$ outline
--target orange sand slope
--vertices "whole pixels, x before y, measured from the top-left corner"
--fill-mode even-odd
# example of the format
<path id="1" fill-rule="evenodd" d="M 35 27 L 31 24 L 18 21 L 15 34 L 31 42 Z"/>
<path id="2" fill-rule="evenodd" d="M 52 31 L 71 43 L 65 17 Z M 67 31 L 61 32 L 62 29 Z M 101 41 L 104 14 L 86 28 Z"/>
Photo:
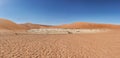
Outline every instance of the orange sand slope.
<path id="1" fill-rule="evenodd" d="M 101 29 L 105 28 L 112 29 L 120 29 L 120 25 L 104 24 L 100 24 L 90 23 L 79 22 L 71 24 L 68 24 L 56 26 L 45 25 L 35 24 L 29 23 L 21 24 L 17 24 L 9 20 L 3 19 L 1 17 L 0 22 L 0 29 L 14 30 L 24 30 L 33 29 L 46 28 L 69 28 L 67 29 L 72 28 L 77 29 L 75 28 L 79 29 L 77 28 L 84 29 Z"/>
<path id="2" fill-rule="evenodd" d="M 78 23 L 66 24 L 58 26 L 55 27 L 64 28 L 70 28 L 77 29 L 75 28 L 80 29 L 78 28 L 83 29 L 107 29 L 105 28 L 110 29 L 119 29 L 120 27 L 120 25 L 116 25 L 108 24 L 98 24 L 92 23 L 80 22 L 76 22 Z"/>
<path id="3" fill-rule="evenodd" d="M 19 25 L 9 20 L 4 19 L 0 19 L 0 29 L 13 30 L 24 30 L 26 28 L 24 27 Z"/>
<path id="4" fill-rule="evenodd" d="M 113 31 L 105 33 L 84 34 L 72 35 L 74 34 L 62 35 L 21 35 L 14 35 L 0 36 L 0 58 L 120 58 L 120 30 L 116 30 L 118 31 Z"/>

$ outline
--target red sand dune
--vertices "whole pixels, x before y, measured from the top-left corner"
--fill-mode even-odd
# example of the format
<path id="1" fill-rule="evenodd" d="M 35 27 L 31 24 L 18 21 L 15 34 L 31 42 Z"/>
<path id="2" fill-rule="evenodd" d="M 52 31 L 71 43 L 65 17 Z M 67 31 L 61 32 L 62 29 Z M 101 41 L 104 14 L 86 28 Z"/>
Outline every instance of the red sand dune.
<path id="1" fill-rule="evenodd" d="M 98 24 L 92 23 L 80 22 L 76 22 L 78 23 L 66 24 L 57 26 L 55 27 L 62 28 L 75 28 L 88 29 L 94 29 L 92 28 L 99 29 L 107 28 L 110 29 L 108 28 L 112 29 L 116 29 L 120 28 L 120 25 L 116 25 L 108 24 Z"/>
<path id="2" fill-rule="evenodd" d="M 15 23 L 9 20 L 4 19 L 0 18 L 0 29 L 13 30 L 25 30 L 26 28 Z"/>
<path id="3" fill-rule="evenodd" d="M 120 28 L 120 25 L 104 24 L 100 24 L 90 23 L 80 22 L 69 24 L 60 25 L 56 26 L 45 25 L 35 24 L 29 23 L 21 24 L 17 24 L 9 20 L 3 19 L 1 17 L 0 22 L 0 29 L 14 30 L 24 30 L 33 29 L 46 28 L 75 28 L 73 29 L 77 28 L 84 29 L 82 28 L 87 29 L 101 29 L 105 28 L 116 29 Z"/>

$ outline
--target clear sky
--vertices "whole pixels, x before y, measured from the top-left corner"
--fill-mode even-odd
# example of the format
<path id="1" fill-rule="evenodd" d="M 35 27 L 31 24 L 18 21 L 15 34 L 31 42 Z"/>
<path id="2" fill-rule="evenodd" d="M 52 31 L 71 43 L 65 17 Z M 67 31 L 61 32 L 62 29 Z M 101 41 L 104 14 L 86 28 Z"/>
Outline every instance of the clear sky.
<path id="1" fill-rule="evenodd" d="M 29 22 L 43 24 L 47 24 L 51 25 L 60 24 L 70 23 L 77 22 L 88 22 L 103 23 L 107 23 L 120 24 L 120 0 L 0 0 L 0 16 L 1 18 L 5 18 L 13 21 L 19 23 Z"/>

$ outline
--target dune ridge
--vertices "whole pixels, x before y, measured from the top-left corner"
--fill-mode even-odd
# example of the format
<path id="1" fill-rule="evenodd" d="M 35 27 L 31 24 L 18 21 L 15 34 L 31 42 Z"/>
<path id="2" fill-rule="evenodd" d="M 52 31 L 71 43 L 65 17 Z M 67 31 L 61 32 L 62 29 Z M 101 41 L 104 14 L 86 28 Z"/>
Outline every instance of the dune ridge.
<path id="1" fill-rule="evenodd" d="M 67 28 L 78 29 L 119 29 L 120 27 L 120 25 L 107 24 L 101 24 L 93 23 L 81 22 L 75 22 L 77 23 L 68 24 L 60 25 L 55 27 L 63 28 Z"/>
<path id="2" fill-rule="evenodd" d="M 75 29 L 120 29 L 120 25 L 106 24 L 100 24 L 92 23 L 82 22 L 78 22 L 70 24 L 59 25 L 57 26 L 48 25 L 34 24 L 30 23 L 18 24 L 9 20 L 1 18 L 0 19 L 0 29 L 7 30 L 25 30 L 34 29 L 47 28 L 62 28 Z"/>

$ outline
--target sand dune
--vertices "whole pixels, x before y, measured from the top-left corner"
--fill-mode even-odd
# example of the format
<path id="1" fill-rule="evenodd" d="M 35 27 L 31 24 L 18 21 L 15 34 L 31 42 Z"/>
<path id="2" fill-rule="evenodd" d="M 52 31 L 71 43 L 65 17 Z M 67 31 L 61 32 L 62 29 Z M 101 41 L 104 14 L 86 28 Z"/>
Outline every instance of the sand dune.
<path id="1" fill-rule="evenodd" d="M 119 25 L 103 24 L 85 23 L 81 22 L 70 24 L 61 25 L 57 26 L 53 26 L 43 25 L 27 23 L 28 24 L 17 24 L 11 21 L 4 19 L 0 19 L 0 58 L 120 58 L 120 29 L 119 31 L 120 26 Z M 29 33 L 25 31 L 29 29 L 30 29 L 30 31 L 38 30 L 34 32 L 36 32 L 40 31 L 41 32 L 43 32 L 43 29 L 42 30 L 38 28 L 45 28 L 46 28 L 48 33 L 49 32 L 56 32 L 60 27 L 61 29 L 57 33 L 65 31 L 66 32 L 71 31 L 78 32 L 78 28 L 84 30 L 85 33 L 87 31 L 84 29 L 88 29 L 87 32 L 91 32 L 91 30 L 96 29 L 111 29 L 111 31 L 107 32 L 102 32 L 98 30 L 100 32 L 96 33 L 89 33 L 71 34 L 39 34 Z M 58 29 L 49 29 L 48 28 L 58 28 Z M 46 31 L 46 30 L 44 31 L 45 33 Z M 13 31 L 16 30 L 18 31 Z M 75 31 L 76 29 L 77 31 Z M 81 30 L 80 31 L 81 33 Z"/>
<path id="2" fill-rule="evenodd" d="M 0 18 L 0 29 L 9 30 L 25 30 L 26 28 L 15 23 L 9 20 L 4 19 Z"/>
<path id="3" fill-rule="evenodd" d="M 24 24 L 19 24 L 22 26 L 26 27 L 28 29 L 35 29 L 44 28 L 48 28 L 52 26 L 47 25 L 35 24 L 30 23 L 26 23 Z"/>
<path id="4" fill-rule="evenodd" d="M 3 19 L 1 17 L 0 22 L 0 29 L 14 30 L 24 30 L 33 29 L 46 28 L 65 28 L 72 29 L 70 28 L 77 29 L 107 29 L 105 28 L 110 29 L 120 29 L 120 25 L 104 24 L 101 24 L 89 23 L 80 22 L 69 24 L 60 25 L 56 26 L 45 25 L 37 24 L 28 23 L 22 24 L 17 24 L 9 20 Z"/>
<path id="5" fill-rule="evenodd" d="M 75 22 L 77 23 L 68 24 L 60 25 L 55 27 L 62 28 L 70 28 L 77 29 L 75 28 L 80 29 L 78 28 L 83 29 L 119 29 L 120 27 L 120 25 L 116 25 L 108 24 L 99 24 L 93 23 L 81 22 Z"/>
<path id="6" fill-rule="evenodd" d="M 50 25 L 52 26 L 48 25 L 44 25 L 36 24 L 29 23 L 25 24 L 20 24 L 23 26 L 27 27 L 29 29 L 33 29 L 46 28 L 61 28 L 74 29 L 120 29 L 120 25 L 108 24 L 100 24 L 94 23 L 80 22 L 75 22 L 77 23 L 67 24 L 54 26 Z"/>

